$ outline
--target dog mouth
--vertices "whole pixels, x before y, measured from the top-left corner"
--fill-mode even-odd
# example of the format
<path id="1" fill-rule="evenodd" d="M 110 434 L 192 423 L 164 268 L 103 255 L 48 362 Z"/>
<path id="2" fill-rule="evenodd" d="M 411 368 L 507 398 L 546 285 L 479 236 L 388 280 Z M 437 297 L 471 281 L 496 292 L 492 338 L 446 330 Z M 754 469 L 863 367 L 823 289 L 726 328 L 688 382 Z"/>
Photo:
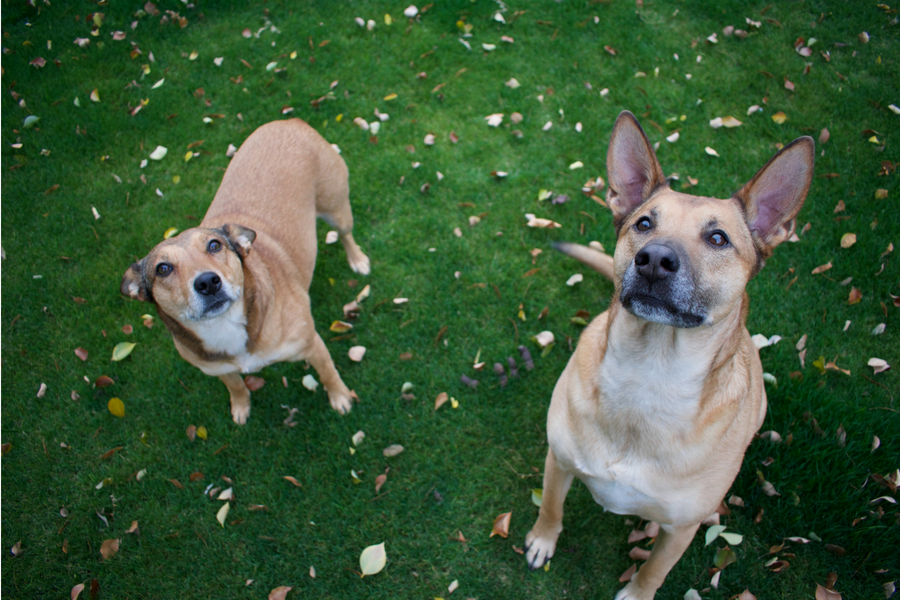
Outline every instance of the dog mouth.
<path id="1" fill-rule="evenodd" d="M 205 306 L 201 315 L 201 318 L 205 319 L 209 318 L 213 318 L 220 315 L 225 312 L 230 308 L 232 302 L 231 299 L 224 295 L 213 298 L 210 303 Z"/>
<path id="2" fill-rule="evenodd" d="M 704 316 L 680 308 L 665 299 L 646 293 L 635 292 L 622 296 L 622 305 L 633 315 L 649 321 L 681 328 L 690 328 L 697 327 L 703 324 L 705 320 Z"/>

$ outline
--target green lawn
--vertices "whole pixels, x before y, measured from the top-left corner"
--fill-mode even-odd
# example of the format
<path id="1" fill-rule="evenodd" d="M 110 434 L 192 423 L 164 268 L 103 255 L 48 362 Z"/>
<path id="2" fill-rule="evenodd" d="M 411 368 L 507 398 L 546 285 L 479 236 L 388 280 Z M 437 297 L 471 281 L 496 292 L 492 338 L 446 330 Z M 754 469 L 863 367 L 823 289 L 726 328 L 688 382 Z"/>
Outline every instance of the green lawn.
<path id="1" fill-rule="evenodd" d="M 451 581 L 460 582 L 452 598 L 611 598 L 629 565 L 628 520 L 598 508 L 580 482 L 569 492 L 563 533 L 549 570 L 531 573 L 517 552 L 537 515 L 530 490 L 541 487 L 549 396 L 582 330 L 572 319 L 580 309 L 597 316 L 608 305 L 613 285 L 550 248 L 551 241 L 601 242 L 610 252 L 616 244 L 610 214 L 579 190 L 588 178 L 604 176 L 608 135 L 620 110 L 630 109 L 641 121 L 667 174 L 680 174 L 673 188 L 723 198 L 740 188 L 780 146 L 802 135 L 831 134 L 816 150 L 816 176 L 798 223 L 810 224 L 799 242 L 782 245 L 750 285 L 749 332 L 784 338 L 761 352 L 764 370 L 774 376 L 764 430 L 777 430 L 784 442 L 754 441 L 731 492 L 745 500 L 722 522 L 745 537 L 713 590 L 709 571 L 724 539 L 705 547 L 700 533 L 657 596 L 679 600 L 692 587 L 705 599 L 728 599 L 748 588 L 760 598 L 811 598 L 832 572 L 843 598 L 884 598 L 882 585 L 900 578 L 900 519 L 893 489 L 883 481 L 900 467 L 897 309 L 900 231 L 898 164 L 900 85 L 898 11 L 872 0 L 780 2 L 618 1 L 437 1 L 413 21 L 403 17 L 404 4 L 377 2 L 157 2 L 160 15 L 136 14 L 142 2 L 3 0 L 2 182 L 2 596 L 12 598 L 66 598 L 73 586 L 97 580 L 101 598 L 264 598 L 275 586 L 293 586 L 294 598 L 446 598 Z M 357 240 L 373 261 L 369 278 L 353 275 L 339 245 L 325 245 L 326 224 L 319 225 L 319 259 L 311 291 L 314 318 L 345 381 L 362 401 L 344 418 L 330 409 L 324 391 L 303 388 L 304 364 L 276 364 L 258 373 L 268 384 L 254 394 L 251 420 L 241 428 L 231 421 L 225 387 L 180 359 L 160 319 L 148 330 L 141 316 L 156 310 L 118 294 L 121 275 L 172 229 L 197 225 L 229 164 L 225 152 L 267 121 L 301 117 L 341 149 L 349 168 Z M 366 283 L 372 290 L 348 340 L 327 329 Z M 385 542 L 389 561 L 381 573 L 360 580 L 358 558 L 364 547 Z M 209 485 L 235 490 L 224 528 L 215 519 L 222 502 L 203 495 Z M 502 389 L 490 365 L 516 357 L 521 375 Z M 352 119 L 376 121 L 375 108 L 391 116 L 372 139 Z M 509 538 L 489 537 L 494 517 L 512 510 Z M 530 337 L 551 330 L 559 342 L 545 357 Z M 525 213 L 559 221 L 561 229 L 527 229 Z M 123 340 L 137 343 L 128 359 L 111 363 L 112 348 Z M 99 547 L 107 539 L 122 539 L 118 555 L 104 562 Z M 542 188 L 570 197 L 560 206 L 537 200 Z M 708 121 L 729 115 L 743 122 L 741 127 L 713 129 Z M 515 348 L 530 346 L 536 369 L 526 372 Z M 876 375 L 866 362 L 877 356 L 896 368 Z M 297 427 L 286 427 L 283 405 L 298 408 Z M 434 410 L 434 398 L 443 391 L 460 401 Z M 125 402 L 124 419 L 106 409 L 112 396 Z M 188 425 L 207 427 L 208 439 L 187 439 Z M 369 348 L 361 364 L 346 356 L 354 344 Z M 792 535 L 813 540 L 767 553 Z M 169 149 L 165 159 L 140 165 L 160 145 Z M 758 472 L 781 493 L 768 497 L 759 485 Z M 813 43 L 809 58 L 794 50 L 797 38 Z M 745 40 L 722 33 L 727 25 L 750 32 Z M 778 573 L 765 565 L 775 556 L 790 564 Z M 396 458 L 381 455 L 390 443 L 406 447 Z M 415 399 L 401 399 L 403 382 L 413 382 Z M 351 453 L 351 436 L 361 429 L 367 438 Z M 819 370 L 818 357 L 850 372 Z M 459 382 L 462 374 L 481 380 L 475 391 Z M 807 335 L 805 367 L 794 345 Z M 495 112 L 506 116 L 496 129 L 484 120 Z M 388 468 L 387 481 L 376 495 L 374 479 Z M 103 374 L 115 382 L 102 390 L 92 383 Z M 97 36 L 90 33 L 97 10 L 104 12 Z M 354 23 L 355 16 L 376 22 L 371 31 Z M 586 277 L 572 288 L 564 284 L 577 271 Z M 857 234 L 854 246 L 840 247 L 845 233 Z M 813 268 L 831 262 L 833 269 L 813 276 Z M 487 369 L 471 369 L 478 352 Z M 136 520 L 141 534 L 125 533 Z"/>

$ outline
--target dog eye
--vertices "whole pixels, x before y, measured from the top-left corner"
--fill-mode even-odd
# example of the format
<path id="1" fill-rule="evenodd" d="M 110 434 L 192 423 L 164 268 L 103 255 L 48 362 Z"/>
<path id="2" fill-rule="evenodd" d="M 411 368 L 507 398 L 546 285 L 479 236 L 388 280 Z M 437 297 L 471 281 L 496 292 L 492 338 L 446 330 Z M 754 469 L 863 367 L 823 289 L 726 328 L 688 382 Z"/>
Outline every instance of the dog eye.
<path id="1" fill-rule="evenodd" d="M 652 227 L 652 222 L 649 217 L 642 217 L 636 222 L 635 227 L 638 231 L 644 232 L 649 231 Z"/>
<path id="2" fill-rule="evenodd" d="M 164 277 L 168 275 L 172 272 L 173 268 L 170 264 L 166 263 L 160 263 L 156 268 L 157 275 Z"/>
<path id="3" fill-rule="evenodd" d="M 709 235 L 707 239 L 709 242 L 711 244 L 718 247 L 722 247 L 728 244 L 728 238 L 722 231 L 716 231 Z"/>
<path id="4" fill-rule="evenodd" d="M 213 239 L 208 244 L 208 251 L 211 253 L 215 253 L 221 250 L 222 246 L 220 241 Z"/>

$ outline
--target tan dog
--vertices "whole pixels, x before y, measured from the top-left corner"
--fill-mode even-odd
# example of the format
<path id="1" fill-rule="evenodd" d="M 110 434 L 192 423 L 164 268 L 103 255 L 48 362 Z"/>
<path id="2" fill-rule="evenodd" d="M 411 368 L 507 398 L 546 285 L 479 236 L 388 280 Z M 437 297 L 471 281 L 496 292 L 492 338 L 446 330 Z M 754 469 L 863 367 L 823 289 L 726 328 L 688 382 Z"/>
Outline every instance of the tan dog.
<path id="1" fill-rule="evenodd" d="M 353 219 L 349 201 L 348 170 L 341 156 L 312 128 L 298 118 L 264 124 L 249 137 L 234 156 L 213 201 L 199 227 L 188 230 L 157 245 L 145 258 L 129 267 L 121 283 L 122 294 L 156 304 L 160 317 L 172 334 L 179 355 L 208 375 L 219 376 L 229 390 L 233 420 L 242 425 L 250 414 L 250 393 L 241 376 L 276 362 L 308 360 L 319 374 L 333 408 L 343 414 L 350 410 L 352 393 L 342 381 L 325 345 L 315 329 L 308 294 L 317 255 L 316 222 L 317 215 L 337 229 L 353 271 L 367 276 L 370 270 L 369 260 L 352 238 Z"/>
<path id="2" fill-rule="evenodd" d="M 749 306 L 745 287 L 777 245 L 789 238 L 811 182 L 815 145 L 810 137 L 799 138 L 778 152 L 741 190 L 728 200 L 688 195 L 671 190 L 644 132 L 630 112 L 622 112 L 614 126 L 607 157 L 609 184 L 607 198 L 619 237 L 614 257 L 571 243 L 558 248 L 586 262 L 616 283 L 611 306 L 583 331 L 576 350 L 555 387 L 548 416 L 549 449 L 544 470 L 543 500 L 538 519 L 526 538 L 526 558 L 532 569 L 552 558 L 562 526 L 563 501 L 575 476 L 585 483 L 597 502 L 613 513 L 639 516 L 662 525 L 648 560 L 615 599 L 650 599 L 688 546 L 702 521 L 713 514 L 737 475 L 746 449 L 764 420 L 766 400 L 759 355 L 744 325 Z"/>

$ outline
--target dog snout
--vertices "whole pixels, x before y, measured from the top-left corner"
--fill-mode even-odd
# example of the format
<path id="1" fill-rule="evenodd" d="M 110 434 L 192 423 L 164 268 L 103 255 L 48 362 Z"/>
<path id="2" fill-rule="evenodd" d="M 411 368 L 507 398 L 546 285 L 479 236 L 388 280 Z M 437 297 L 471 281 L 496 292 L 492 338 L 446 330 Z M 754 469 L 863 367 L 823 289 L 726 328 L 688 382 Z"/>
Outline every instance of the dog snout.
<path id="1" fill-rule="evenodd" d="M 194 288 L 199 294 L 209 296 L 217 293 L 221 289 L 222 283 L 220 276 L 213 272 L 205 272 L 194 279 Z"/>
<path id="2" fill-rule="evenodd" d="M 665 279 L 679 270 L 680 262 L 677 252 L 666 244 L 653 242 L 648 244 L 635 255 L 634 262 L 637 272 L 650 283 Z"/>

